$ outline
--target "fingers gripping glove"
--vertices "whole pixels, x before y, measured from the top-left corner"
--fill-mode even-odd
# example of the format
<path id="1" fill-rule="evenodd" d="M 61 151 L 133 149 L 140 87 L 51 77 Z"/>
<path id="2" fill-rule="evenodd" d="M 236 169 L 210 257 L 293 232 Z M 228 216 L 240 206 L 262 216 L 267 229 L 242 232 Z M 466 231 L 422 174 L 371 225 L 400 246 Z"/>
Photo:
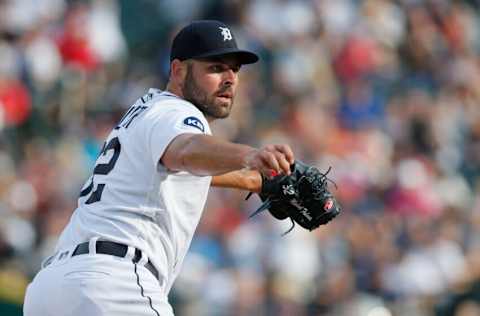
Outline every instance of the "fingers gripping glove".
<path id="1" fill-rule="evenodd" d="M 335 198 L 328 189 L 328 180 L 327 175 L 330 169 L 324 174 L 320 172 L 317 168 L 307 165 L 297 160 L 292 166 L 292 171 L 291 175 L 279 175 L 269 179 L 262 175 L 262 190 L 259 195 L 263 203 L 250 217 L 254 216 L 267 209 L 268 209 L 272 216 L 280 220 L 287 218 L 291 219 L 293 225 L 285 234 L 291 231 L 294 227 L 296 223 L 305 228 L 311 231 L 322 225 L 326 224 L 340 213 L 341 208 Z"/>

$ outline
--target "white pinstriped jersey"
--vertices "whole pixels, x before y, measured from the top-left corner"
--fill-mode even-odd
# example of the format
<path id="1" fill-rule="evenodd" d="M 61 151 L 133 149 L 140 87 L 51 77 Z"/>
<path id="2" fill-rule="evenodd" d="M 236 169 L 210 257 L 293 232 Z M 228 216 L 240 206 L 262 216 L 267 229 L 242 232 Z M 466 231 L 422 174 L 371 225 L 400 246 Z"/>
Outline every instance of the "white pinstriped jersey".
<path id="1" fill-rule="evenodd" d="M 184 133 L 196 133 L 211 134 L 209 125 L 203 114 L 192 104 L 170 93 L 151 88 L 146 95 L 141 98 L 129 109 L 116 127 L 112 130 L 105 143 L 97 160 L 93 174 L 82 189 L 77 207 L 69 223 L 64 230 L 57 245 L 57 249 L 74 246 L 96 236 L 102 239 L 123 243 L 138 248 L 146 253 L 166 282 L 166 294 L 170 289 L 177 275 L 203 211 L 211 181 L 211 176 L 196 176 L 186 172 L 170 172 L 159 161 L 169 143 L 177 136 Z"/>

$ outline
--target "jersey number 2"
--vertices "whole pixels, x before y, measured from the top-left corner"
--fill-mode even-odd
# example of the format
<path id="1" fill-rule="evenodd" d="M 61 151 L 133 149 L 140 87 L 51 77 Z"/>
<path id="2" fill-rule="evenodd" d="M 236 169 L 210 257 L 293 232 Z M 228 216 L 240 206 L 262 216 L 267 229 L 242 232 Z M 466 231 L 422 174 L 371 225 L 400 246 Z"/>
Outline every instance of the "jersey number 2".
<path id="1" fill-rule="evenodd" d="M 113 155 L 107 163 L 97 164 L 94 169 L 91 183 L 85 189 L 80 192 L 80 197 L 86 196 L 91 193 L 90 197 L 86 200 L 85 204 L 91 204 L 100 200 L 106 184 L 98 183 L 96 190 L 92 192 L 92 191 L 94 187 L 94 175 L 107 175 L 114 167 L 120 155 L 121 145 L 117 136 L 108 142 L 108 144 L 104 144 L 100 153 L 100 155 L 105 156 L 108 151 L 113 150 Z"/>

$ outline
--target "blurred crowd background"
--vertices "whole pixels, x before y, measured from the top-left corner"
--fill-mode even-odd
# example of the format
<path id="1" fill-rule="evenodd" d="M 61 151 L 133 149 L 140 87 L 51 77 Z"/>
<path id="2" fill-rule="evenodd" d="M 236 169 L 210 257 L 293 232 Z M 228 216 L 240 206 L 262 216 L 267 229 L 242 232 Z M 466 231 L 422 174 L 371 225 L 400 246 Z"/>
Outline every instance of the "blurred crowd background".
<path id="1" fill-rule="evenodd" d="M 151 87 L 164 88 L 169 68 L 168 57 L 172 34 L 192 19 L 219 19 L 231 25 L 240 45 L 260 53 L 262 62 L 242 68 L 241 85 L 231 118 L 213 124 L 214 133 L 229 140 L 258 146 L 273 142 L 289 143 L 298 158 L 325 170 L 334 167 L 329 175 L 339 188 L 331 186 L 345 210 L 334 222 L 311 233 L 298 227 L 284 238 L 280 235 L 292 225 L 286 220 L 279 223 L 266 214 L 247 219 L 260 203 L 258 197 L 245 201 L 246 192 L 212 188 L 204 215 L 181 274 L 169 298 L 178 315 L 288 315 L 369 316 L 480 315 L 480 52 L 480 1 L 418 0 L 171 0 L 102 0 L 80 1 L 54 0 L 0 0 L 0 315 L 20 315 L 25 287 L 40 267 L 40 261 L 51 253 L 57 238 L 73 210 L 81 187 L 88 177 L 104 139 L 127 107 Z"/>

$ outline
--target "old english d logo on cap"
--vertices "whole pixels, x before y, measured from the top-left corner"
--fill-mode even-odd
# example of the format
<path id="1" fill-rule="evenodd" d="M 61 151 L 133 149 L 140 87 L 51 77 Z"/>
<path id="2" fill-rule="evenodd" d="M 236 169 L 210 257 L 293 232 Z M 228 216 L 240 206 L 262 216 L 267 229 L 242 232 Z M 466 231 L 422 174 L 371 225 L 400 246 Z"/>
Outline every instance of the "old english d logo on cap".
<path id="1" fill-rule="evenodd" d="M 232 38 L 233 38 L 229 29 L 225 27 L 219 27 L 219 28 L 221 31 L 221 35 L 223 36 L 223 40 L 225 41 L 228 40 L 232 40 Z"/>

